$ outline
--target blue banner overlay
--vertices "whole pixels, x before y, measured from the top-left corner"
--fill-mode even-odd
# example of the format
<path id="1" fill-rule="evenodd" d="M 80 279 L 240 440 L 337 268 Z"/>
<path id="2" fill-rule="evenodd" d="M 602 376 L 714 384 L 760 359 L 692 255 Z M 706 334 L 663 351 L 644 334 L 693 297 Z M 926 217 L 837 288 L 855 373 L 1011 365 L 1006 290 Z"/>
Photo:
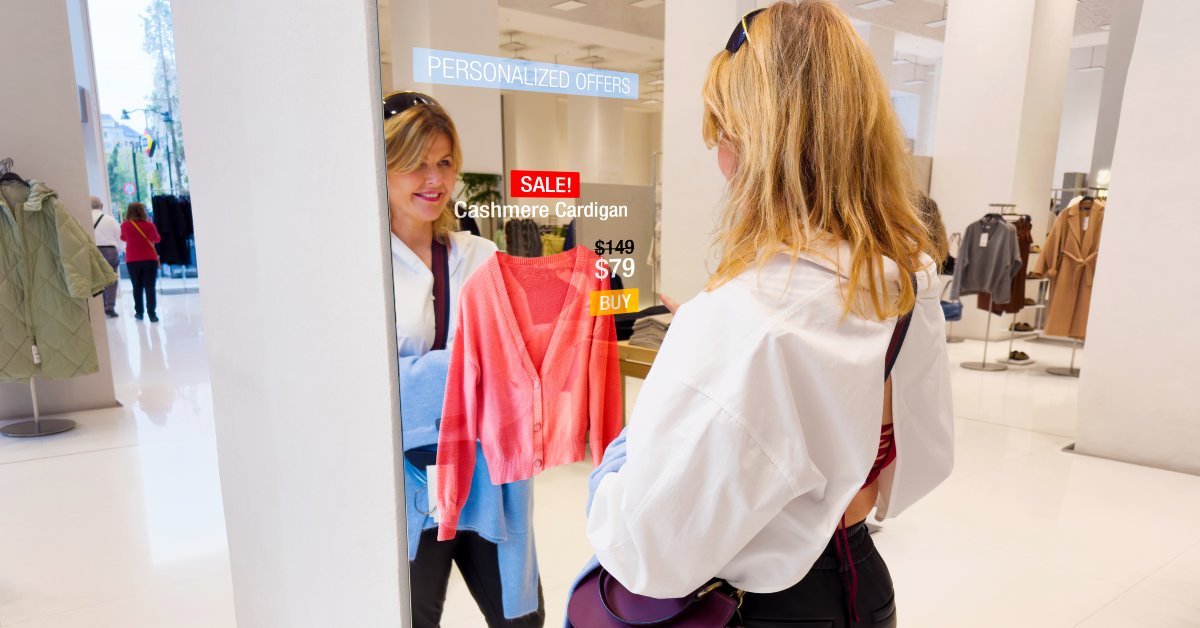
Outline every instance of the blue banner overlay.
<path id="1" fill-rule="evenodd" d="M 631 99 L 638 99 L 638 74 L 447 51 L 424 48 L 413 48 L 413 73 L 415 82 L 576 95 Z"/>

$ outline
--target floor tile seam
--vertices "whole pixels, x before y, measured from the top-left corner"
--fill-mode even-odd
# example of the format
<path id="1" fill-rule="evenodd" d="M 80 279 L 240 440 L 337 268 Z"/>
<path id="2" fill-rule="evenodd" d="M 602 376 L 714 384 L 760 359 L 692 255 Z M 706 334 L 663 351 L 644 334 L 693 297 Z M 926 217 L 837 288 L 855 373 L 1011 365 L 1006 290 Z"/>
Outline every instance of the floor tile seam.
<path id="1" fill-rule="evenodd" d="M 1151 572 L 1127 587 L 1106 604 L 1095 612 L 1083 619 L 1076 627 L 1080 626 L 1114 604 L 1123 597 L 1134 591 L 1163 569 L 1170 565 L 1196 546 L 1200 546 L 1200 542 L 1188 546 L 1177 554 L 1163 562 L 1159 568 Z M 1142 592 L 1157 598 L 1181 604 L 1185 606 L 1192 607 L 1192 605 L 1184 603 L 1147 592 Z"/>
<path id="2" fill-rule="evenodd" d="M 954 416 L 959 419 L 1017 430 L 1045 436 L 1066 439 L 1071 441 L 1075 441 L 1077 437 L 1058 433 L 1037 430 L 1016 426 L 1006 423 L 962 415 L 956 413 Z"/>
<path id="3" fill-rule="evenodd" d="M 139 447 L 151 447 L 177 444 L 193 440 L 204 439 L 209 439 L 216 434 L 206 432 L 205 433 L 168 439 L 134 443 L 123 445 L 58 454 L 5 462 L 0 462 L 0 467 L 8 465 L 41 461 L 77 456 L 108 452 Z"/>
<path id="4" fill-rule="evenodd" d="M 132 599 L 138 597 L 135 595 L 121 595 L 114 597 L 79 605 L 71 608 L 29 618 L 23 619 L 17 622 L 9 622 L 1 624 L 4 628 L 19 628 L 30 623 L 44 620 L 87 609 L 95 608 L 107 604 L 128 599 Z"/>

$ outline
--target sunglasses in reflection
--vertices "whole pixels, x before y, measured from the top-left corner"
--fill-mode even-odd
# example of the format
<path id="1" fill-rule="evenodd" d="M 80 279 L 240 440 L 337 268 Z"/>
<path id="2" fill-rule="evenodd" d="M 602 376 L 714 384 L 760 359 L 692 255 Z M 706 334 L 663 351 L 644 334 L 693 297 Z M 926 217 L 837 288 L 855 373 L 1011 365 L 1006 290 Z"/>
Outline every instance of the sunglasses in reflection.
<path id="1" fill-rule="evenodd" d="M 384 119 L 386 120 L 407 110 L 416 105 L 425 105 L 440 108 L 439 103 L 430 96 L 419 92 L 411 91 L 400 91 L 391 93 L 383 99 L 383 107 Z"/>
<path id="2" fill-rule="evenodd" d="M 758 9 L 748 13 L 742 17 L 738 24 L 735 28 L 728 41 L 724 49 L 732 55 L 736 53 L 740 48 L 749 38 L 748 30 L 755 17 L 767 9 Z"/>

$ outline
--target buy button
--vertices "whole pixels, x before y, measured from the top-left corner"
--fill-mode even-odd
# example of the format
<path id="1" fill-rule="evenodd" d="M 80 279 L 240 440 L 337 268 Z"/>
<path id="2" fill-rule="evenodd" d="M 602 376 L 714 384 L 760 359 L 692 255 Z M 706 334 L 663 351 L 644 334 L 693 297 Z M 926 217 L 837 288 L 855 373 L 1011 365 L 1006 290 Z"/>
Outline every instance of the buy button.
<path id="1" fill-rule="evenodd" d="M 594 291 L 590 293 L 590 315 L 597 316 L 638 312 L 638 289 L 633 289 L 602 291 Z"/>

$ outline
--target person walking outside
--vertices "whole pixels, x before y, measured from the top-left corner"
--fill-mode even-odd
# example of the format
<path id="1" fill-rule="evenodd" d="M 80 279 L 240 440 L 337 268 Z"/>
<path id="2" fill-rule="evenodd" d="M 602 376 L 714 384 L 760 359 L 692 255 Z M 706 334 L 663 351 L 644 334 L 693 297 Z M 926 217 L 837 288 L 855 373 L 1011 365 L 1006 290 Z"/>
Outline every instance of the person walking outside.
<path id="1" fill-rule="evenodd" d="M 120 225 L 111 213 L 104 211 L 104 204 L 100 198 L 91 196 L 91 205 L 95 244 L 114 271 L 119 275 L 120 255 L 125 249 L 125 244 L 121 238 L 121 230 Z M 118 317 L 115 307 L 119 284 L 119 280 L 105 288 L 103 295 L 103 301 L 105 314 L 109 319 Z"/>
<path id="2" fill-rule="evenodd" d="M 121 225 L 120 239 L 127 244 L 126 263 L 133 289 L 135 306 L 135 318 L 140 320 L 147 314 L 151 323 L 155 323 L 159 320 L 156 313 L 156 284 L 159 258 L 154 244 L 160 242 L 161 238 L 153 223 L 149 221 L 144 204 L 135 202 L 128 205 L 124 221 Z"/>

